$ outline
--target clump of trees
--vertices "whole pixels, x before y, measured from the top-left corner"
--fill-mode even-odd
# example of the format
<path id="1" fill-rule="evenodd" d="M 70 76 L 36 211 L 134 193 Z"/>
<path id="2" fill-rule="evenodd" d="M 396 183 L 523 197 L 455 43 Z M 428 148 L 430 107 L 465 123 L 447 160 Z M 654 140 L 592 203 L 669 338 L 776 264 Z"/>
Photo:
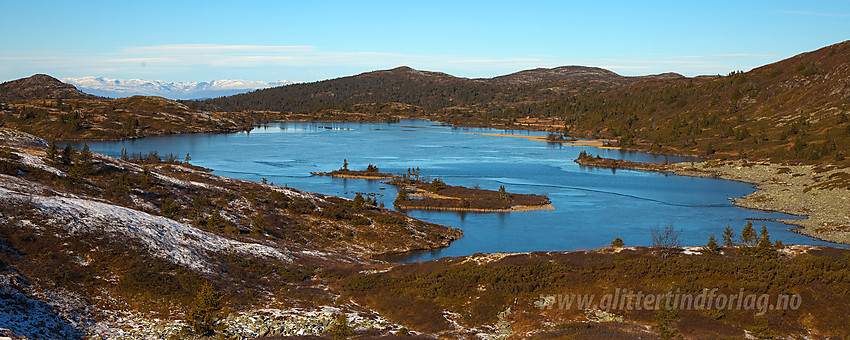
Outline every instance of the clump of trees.
<path id="1" fill-rule="evenodd" d="M 724 245 L 728 247 L 739 247 L 747 254 L 762 257 L 775 257 L 777 254 L 776 250 L 782 247 L 781 241 L 771 242 L 767 228 L 763 225 L 758 233 L 753 226 L 752 221 L 747 221 L 739 236 L 740 243 L 736 242 L 734 230 L 729 226 L 726 227 L 722 236 Z"/>
<path id="2" fill-rule="evenodd" d="M 507 193 L 505 188 L 504 185 L 500 185 L 498 192 L 500 200 L 507 201 L 510 199 L 510 195 Z"/>
<path id="3" fill-rule="evenodd" d="M 547 134 L 546 141 L 549 142 L 562 142 L 566 140 L 563 135 L 558 133 L 551 132 Z"/>
<path id="4" fill-rule="evenodd" d="M 160 156 L 156 150 L 152 151 L 145 155 L 141 152 L 128 154 L 127 149 L 122 149 L 119 158 L 124 161 L 127 161 L 139 164 L 156 164 L 160 163 L 175 164 L 183 164 L 188 165 L 192 157 L 187 153 L 183 161 L 181 162 L 178 155 L 171 153 L 164 159 Z"/>
<path id="5" fill-rule="evenodd" d="M 438 193 L 442 190 L 446 188 L 446 185 L 444 181 L 443 181 L 439 178 L 435 178 L 430 184 L 429 190 L 434 193 Z"/>
<path id="6" fill-rule="evenodd" d="M 420 172 L 420 168 L 416 168 L 408 168 L 406 173 L 399 173 L 393 176 L 394 177 L 390 180 L 390 184 L 397 185 L 410 184 L 414 184 L 419 183 L 427 179 L 422 177 Z"/>
<path id="7" fill-rule="evenodd" d="M 76 180 L 86 176 L 92 175 L 96 172 L 94 166 L 94 157 L 87 143 L 79 150 L 75 150 L 69 142 L 64 149 L 60 149 L 53 140 L 49 145 L 45 156 L 47 164 L 68 171 L 70 180 Z"/>
<path id="8" fill-rule="evenodd" d="M 404 187 L 401 187 L 398 191 L 396 199 L 394 200 L 394 204 L 395 206 L 399 206 L 410 200 L 409 195 L 407 191 Z"/>
<path id="9" fill-rule="evenodd" d="M 352 208 L 357 211 L 362 210 L 368 207 L 374 207 L 378 205 L 376 197 L 374 197 L 374 193 L 372 194 L 368 194 L 364 195 L 364 194 L 358 192 L 352 202 Z"/>

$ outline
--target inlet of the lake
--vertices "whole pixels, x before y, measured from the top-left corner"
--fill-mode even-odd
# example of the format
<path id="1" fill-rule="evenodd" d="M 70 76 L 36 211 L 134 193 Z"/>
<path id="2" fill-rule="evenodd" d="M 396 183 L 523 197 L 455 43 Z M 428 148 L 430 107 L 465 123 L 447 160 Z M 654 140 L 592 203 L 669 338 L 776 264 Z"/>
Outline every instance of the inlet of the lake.
<path id="1" fill-rule="evenodd" d="M 350 169 L 363 169 L 371 162 L 383 172 L 398 173 L 410 168 L 420 168 L 423 175 L 442 178 L 447 184 L 497 190 L 502 184 L 509 192 L 547 194 L 555 209 L 504 213 L 484 213 L 433 211 L 406 211 L 411 217 L 463 229 L 464 236 L 445 249 L 388 257 L 394 261 L 414 261 L 479 253 L 578 250 L 604 247 L 618 236 L 629 246 L 651 245 L 650 227 L 671 224 L 683 231 L 680 238 L 683 245 L 704 245 L 712 233 L 718 238 L 728 224 L 739 232 L 748 219 L 782 219 L 794 217 L 783 214 L 749 210 L 733 206 L 730 198 L 740 197 L 755 191 L 751 184 L 710 178 L 695 178 L 639 171 L 602 169 L 582 167 L 573 162 L 581 151 L 613 158 L 649 162 L 664 161 L 663 156 L 583 146 L 571 146 L 512 137 L 488 136 L 475 133 L 545 136 L 546 132 L 510 131 L 476 128 L 458 128 L 421 120 L 403 120 L 396 124 L 364 123 L 285 122 L 263 125 L 250 132 L 227 134 L 201 134 L 152 137 L 135 140 L 88 143 L 93 151 L 117 157 L 123 148 L 132 153 L 157 151 L 159 155 L 176 154 L 182 160 L 188 152 L 193 164 L 213 169 L 215 174 L 254 181 L 265 178 L 274 183 L 308 191 L 353 198 L 357 192 L 378 194 L 378 199 L 390 208 L 396 195 L 396 188 L 376 180 L 334 178 L 309 174 L 338 169 L 346 158 Z M 788 231 L 790 226 L 775 222 L 755 221 L 757 226 L 766 225 L 772 237 L 788 244 L 831 244 Z M 684 158 L 669 156 L 668 161 L 689 161 Z"/>

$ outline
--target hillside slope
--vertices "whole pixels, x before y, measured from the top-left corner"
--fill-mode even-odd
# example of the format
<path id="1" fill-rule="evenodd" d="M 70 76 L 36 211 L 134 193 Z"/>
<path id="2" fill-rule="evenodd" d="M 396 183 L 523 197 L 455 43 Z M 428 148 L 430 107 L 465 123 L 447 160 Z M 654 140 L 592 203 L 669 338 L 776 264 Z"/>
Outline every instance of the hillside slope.
<path id="1" fill-rule="evenodd" d="M 31 99 L 35 98 L 42 99 L 55 99 L 59 98 L 68 99 L 92 99 L 97 97 L 82 92 L 76 89 L 73 85 L 61 82 L 57 79 L 47 75 L 42 74 L 38 74 L 30 77 L 7 82 L 0 84 L 0 102 L 24 99 Z"/>
<path id="2" fill-rule="evenodd" d="M 394 117 L 426 118 L 459 125 L 553 130 L 585 137 L 617 138 L 622 146 L 640 150 L 698 155 L 713 158 L 754 158 L 801 162 L 833 162 L 848 165 L 846 150 L 850 148 L 850 42 L 843 42 L 745 72 L 733 72 L 726 76 L 709 76 L 686 78 L 674 73 L 640 77 L 623 77 L 604 69 L 574 66 L 529 70 L 490 79 L 466 79 L 439 73 L 419 71 L 404 67 L 319 82 L 268 89 L 235 96 L 186 103 L 200 108 L 224 110 L 272 110 L 295 114 L 294 119 L 334 119 L 338 120 L 387 119 Z"/>
<path id="3" fill-rule="evenodd" d="M 279 118 L 278 113 L 256 112 L 211 112 L 192 109 L 179 102 L 160 97 L 138 96 L 115 99 L 102 98 L 82 93 L 71 85 L 45 75 L 36 75 L 0 85 L 0 125 L 37 135 L 47 139 L 77 140 L 84 139 L 123 139 L 175 133 L 217 133 L 241 131 L 252 128 L 255 124 L 273 121 Z"/>
<path id="4" fill-rule="evenodd" d="M 296 306 L 316 308 L 333 304 L 331 295 L 314 287 L 323 283 L 310 279 L 327 268 L 375 263 L 369 258 L 381 254 L 444 247 L 463 234 L 458 230 L 413 219 L 401 213 L 366 205 L 356 207 L 351 200 L 269 185 L 220 177 L 186 163 L 162 161 L 153 155 L 125 161 L 81 150 L 53 153 L 44 139 L 0 127 L 0 327 L 33 338 L 78 338 L 89 331 L 108 338 L 110 333 L 131 326 L 125 318 L 135 314 L 185 321 L 196 304 L 193 299 L 200 288 L 209 283 L 227 299 L 225 303 L 232 313 L 265 308 L 287 309 Z M 37 325 L 52 324 L 50 331 Z"/>
<path id="5" fill-rule="evenodd" d="M 605 89 L 643 80 L 677 78 L 672 74 L 643 77 L 625 77 L 604 69 L 578 66 L 566 66 L 550 69 L 543 68 L 528 70 L 493 78 L 472 79 L 456 77 L 444 73 L 415 70 L 409 67 L 400 67 L 388 70 L 373 71 L 353 76 L 311 83 L 300 84 L 255 91 L 244 94 L 189 103 L 206 109 L 223 110 L 275 110 L 294 113 L 309 113 L 332 109 L 347 110 L 352 109 L 356 111 L 358 106 L 393 103 L 414 106 L 414 111 L 433 112 L 448 108 L 492 110 L 498 110 L 505 104 L 556 97 L 564 93 L 580 93 L 584 90 L 601 88 Z"/>

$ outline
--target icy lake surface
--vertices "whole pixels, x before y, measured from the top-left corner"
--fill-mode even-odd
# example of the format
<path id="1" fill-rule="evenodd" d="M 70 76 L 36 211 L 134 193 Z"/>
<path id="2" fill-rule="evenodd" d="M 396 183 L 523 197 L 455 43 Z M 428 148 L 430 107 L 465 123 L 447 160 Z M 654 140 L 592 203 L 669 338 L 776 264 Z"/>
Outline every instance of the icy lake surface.
<path id="1" fill-rule="evenodd" d="M 417 166 L 423 175 L 441 178 L 448 184 L 496 190 L 503 184 L 508 192 L 547 194 L 555 209 L 504 213 L 475 213 L 424 211 L 406 211 L 413 217 L 462 229 L 465 236 L 446 249 L 393 256 L 393 261 L 414 261 L 479 253 L 576 250 L 604 247 L 618 236 L 629 246 L 650 245 L 650 228 L 671 223 L 683 232 L 680 239 L 684 245 L 704 245 L 712 232 L 718 238 L 728 224 L 739 232 L 748 218 L 767 219 L 793 218 L 784 214 L 763 212 L 734 207 L 729 199 L 752 193 L 754 187 L 745 183 L 715 179 L 685 177 L 638 171 L 590 168 L 580 166 L 573 161 L 581 151 L 634 161 L 663 162 L 664 156 L 534 141 L 523 138 L 479 135 L 474 133 L 545 136 L 543 132 L 513 131 L 473 128 L 456 128 L 422 120 L 403 120 L 396 124 L 370 123 L 287 122 L 261 126 L 248 133 L 153 137 L 130 141 L 89 143 L 91 150 L 117 157 L 123 147 L 132 153 L 157 151 L 160 155 L 177 154 L 181 160 L 189 153 L 193 164 L 213 169 L 219 175 L 257 181 L 265 177 L 270 182 L 309 191 L 352 198 L 357 192 L 374 193 L 390 208 L 396 194 L 394 187 L 375 180 L 345 179 L 310 175 L 311 171 L 320 172 L 338 169 L 346 158 L 352 170 L 364 169 L 370 163 L 379 167 L 381 171 L 395 173 Z M 755 221 L 756 226 L 767 225 L 772 238 L 795 244 L 830 244 L 788 231 L 789 226 L 780 223 Z M 689 160 L 669 156 L 669 162 Z"/>

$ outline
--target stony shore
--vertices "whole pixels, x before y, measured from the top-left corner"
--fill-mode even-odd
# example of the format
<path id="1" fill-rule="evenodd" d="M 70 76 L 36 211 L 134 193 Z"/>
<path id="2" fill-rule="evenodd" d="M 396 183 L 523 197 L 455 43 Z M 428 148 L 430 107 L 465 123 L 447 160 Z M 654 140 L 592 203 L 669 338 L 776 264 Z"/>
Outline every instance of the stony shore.
<path id="1" fill-rule="evenodd" d="M 758 191 L 740 198 L 733 198 L 734 205 L 750 209 L 779 212 L 808 217 L 804 219 L 784 219 L 779 222 L 801 227 L 790 230 L 822 240 L 850 245 L 850 169 L 819 165 L 787 165 L 765 162 L 749 162 L 744 160 L 672 163 L 647 163 L 617 162 L 616 168 L 675 173 L 677 175 L 701 177 L 710 177 L 752 183 Z M 590 166 L 611 167 L 609 159 L 586 158 L 575 161 L 580 164 Z"/>

